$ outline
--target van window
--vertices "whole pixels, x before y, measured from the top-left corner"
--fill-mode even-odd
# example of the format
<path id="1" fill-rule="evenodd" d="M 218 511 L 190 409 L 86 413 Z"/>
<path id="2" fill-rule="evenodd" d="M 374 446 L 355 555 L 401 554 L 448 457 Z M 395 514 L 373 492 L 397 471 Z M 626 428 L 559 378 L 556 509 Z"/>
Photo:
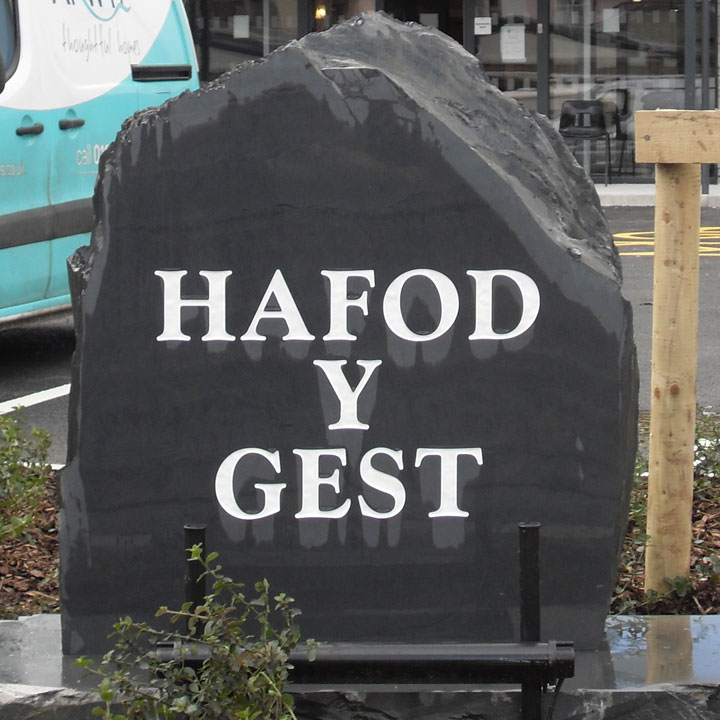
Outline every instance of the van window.
<path id="1" fill-rule="evenodd" d="M 0 52 L 5 70 L 6 77 L 10 76 L 17 47 L 17 39 L 14 8 L 13 6 L 14 0 L 0 0 Z"/>

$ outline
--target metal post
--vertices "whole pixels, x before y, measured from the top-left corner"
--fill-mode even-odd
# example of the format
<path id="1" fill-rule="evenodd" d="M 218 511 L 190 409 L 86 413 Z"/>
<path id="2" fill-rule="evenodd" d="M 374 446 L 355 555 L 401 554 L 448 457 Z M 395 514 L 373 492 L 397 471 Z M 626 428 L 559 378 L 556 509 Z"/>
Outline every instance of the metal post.
<path id="1" fill-rule="evenodd" d="M 520 620 L 520 636 L 521 642 L 540 642 L 540 590 L 539 567 L 539 523 L 522 523 L 518 525 L 520 545 L 520 585 L 521 591 Z"/>
<path id="2" fill-rule="evenodd" d="M 203 26 L 200 41 L 200 80 L 206 82 L 210 80 L 210 13 L 209 0 L 200 0 L 200 6 L 203 19 Z"/>
<path id="3" fill-rule="evenodd" d="M 709 84 L 710 62 L 710 5 L 709 0 L 702 0 L 701 13 L 701 106 L 704 111 L 710 109 L 710 104 L 709 100 L 710 92 Z M 709 193 L 709 180 L 710 168 L 706 163 L 701 166 L 701 193 L 705 195 Z"/>
<path id="4" fill-rule="evenodd" d="M 475 0 L 463 0 L 463 46 L 465 50 L 474 55 L 476 54 L 474 28 Z"/>
<path id="5" fill-rule="evenodd" d="M 520 598 L 520 642 L 540 642 L 540 581 L 539 558 L 539 523 L 520 523 L 518 527 L 519 531 Z M 522 682 L 522 720 L 541 720 L 541 706 L 542 684 L 538 682 Z"/>
<path id="6" fill-rule="evenodd" d="M 297 7 L 297 37 L 301 38 L 308 34 L 312 31 L 311 8 L 310 0 L 298 0 Z"/>
<path id="7" fill-rule="evenodd" d="M 537 41 L 537 111 L 545 116 L 550 117 L 549 77 L 550 73 L 550 0 L 538 0 L 537 6 L 538 18 Z"/>
<path id="8" fill-rule="evenodd" d="M 184 3 L 193 41 L 196 46 L 199 45 L 197 19 L 197 0 L 185 0 Z"/>
<path id="9" fill-rule="evenodd" d="M 263 57 L 269 54 L 271 49 L 270 24 L 270 0 L 263 0 L 262 9 L 263 7 Z"/>
<path id="10" fill-rule="evenodd" d="M 203 603 L 207 592 L 206 587 L 205 577 L 201 577 L 204 570 L 202 565 L 199 561 L 191 559 L 190 549 L 195 545 L 201 545 L 203 560 L 206 554 L 205 539 L 206 525 L 185 524 L 184 529 L 184 539 L 186 552 L 185 573 L 185 601 L 192 603 L 192 608 Z M 190 633 L 190 627 L 187 632 Z"/>
<path id="11" fill-rule="evenodd" d="M 695 0 L 685 0 L 684 7 L 684 37 L 685 47 L 684 51 L 685 89 L 685 110 L 696 109 L 696 17 Z"/>

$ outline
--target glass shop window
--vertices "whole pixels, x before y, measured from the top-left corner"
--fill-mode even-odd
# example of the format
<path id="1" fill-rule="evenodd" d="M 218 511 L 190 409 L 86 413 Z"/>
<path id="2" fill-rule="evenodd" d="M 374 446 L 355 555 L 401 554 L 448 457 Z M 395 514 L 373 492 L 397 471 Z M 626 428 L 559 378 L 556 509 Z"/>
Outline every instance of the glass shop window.
<path id="1" fill-rule="evenodd" d="M 298 36 L 298 0 L 210 0 L 206 3 L 195 1 L 186 5 L 199 60 L 205 53 L 209 60 L 208 75 L 213 78 L 231 69 L 239 63 L 264 56 Z"/>

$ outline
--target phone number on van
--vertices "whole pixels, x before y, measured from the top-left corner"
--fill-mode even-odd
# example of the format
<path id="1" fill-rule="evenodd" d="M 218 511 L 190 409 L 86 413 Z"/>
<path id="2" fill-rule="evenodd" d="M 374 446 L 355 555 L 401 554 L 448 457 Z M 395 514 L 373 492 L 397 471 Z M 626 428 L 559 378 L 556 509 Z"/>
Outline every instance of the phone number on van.
<path id="1" fill-rule="evenodd" d="M 98 165 L 100 157 L 108 146 L 108 144 L 98 144 L 92 145 L 88 144 L 85 148 L 78 149 L 76 152 L 76 165 L 81 166 L 85 166 L 93 164 Z"/>

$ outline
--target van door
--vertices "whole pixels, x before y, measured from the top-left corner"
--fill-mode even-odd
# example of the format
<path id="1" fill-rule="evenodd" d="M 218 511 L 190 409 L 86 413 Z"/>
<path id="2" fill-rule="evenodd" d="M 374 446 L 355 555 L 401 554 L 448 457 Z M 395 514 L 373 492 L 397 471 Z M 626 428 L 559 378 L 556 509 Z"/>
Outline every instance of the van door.
<path id="1" fill-rule="evenodd" d="M 0 0 L 0 51 L 5 72 L 5 85 L 0 98 L 0 309 L 8 304 L 23 305 L 44 297 L 48 282 L 50 262 L 49 245 L 35 246 L 33 227 L 43 221 L 42 215 L 49 203 L 49 177 L 51 142 L 47 131 L 45 112 L 38 108 L 7 107 L 29 77 L 30 67 L 27 55 L 21 54 L 18 8 L 15 0 Z"/>
<path id="2" fill-rule="evenodd" d="M 12 194 L 0 192 L 0 267 L 5 275 L 16 275 L 21 286 L 0 290 L 0 317 L 69 302 L 66 260 L 79 245 L 87 244 L 93 223 L 92 197 L 101 153 L 114 139 L 124 120 L 137 110 L 159 104 L 184 90 L 198 88 L 196 59 L 182 0 L 47 0 L 0 0 L 0 8 L 13 23 L 14 33 L 0 35 L 7 54 L 18 58 L 0 100 L 0 167 L 18 180 Z M 6 147 L 5 138 L 11 136 L 17 148 L 3 160 Z"/>
<path id="3" fill-rule="evenodd" d="M 63 106 L 53 121 L 53 131 L 57 136 L 51 157 L 50 178 L 50 195 L 53 206 L 69 220 L 74 216 L 74 221 L 68 225 L 83 232 L 82 222 L 87 218 L 92 219 L 90 201 L 101 155 L 120 129 L 124 119 L 141 109 L 160 104 L 188 87 L 193 78 L 195 59 L 183 6 L 178 0 L 156 0 L 139 2 L 89 0 L 84 3 L 58 3 L 36 17 L 37 24 L 45 22 L 47 37 L 56 39 L 47 47 L 51 54 L 50 62 L 73 82 L 73 92 L 56 105 Z M 65 260 L 83 241 L 82 237 L 67 235 L 52 241 L 50 296 L 67 292 Z"/>

